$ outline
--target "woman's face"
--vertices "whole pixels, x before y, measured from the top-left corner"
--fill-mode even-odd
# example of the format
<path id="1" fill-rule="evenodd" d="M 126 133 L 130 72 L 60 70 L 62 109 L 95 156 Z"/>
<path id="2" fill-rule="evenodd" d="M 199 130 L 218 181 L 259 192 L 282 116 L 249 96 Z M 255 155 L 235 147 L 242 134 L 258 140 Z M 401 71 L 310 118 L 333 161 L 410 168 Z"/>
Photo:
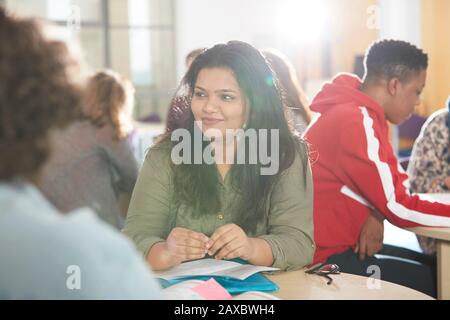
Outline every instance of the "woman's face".
<path id="1" fill-rule="evenodd" d="M 200 121 L 202 125 L 202 131 L 206 136 L 210 136 L 206 131 L 209 129 L 218 129 L 224 137 L 226 133 L 226 129 L 232 129 L 234 130 L 242 128 L 246 120 L 246 99 L 239 86 L 234 75 L 231 70 L 224 68 L 205 68 L 200 71 L 198 75 L 193 94 L 191 106 L 195 121 Z"/>

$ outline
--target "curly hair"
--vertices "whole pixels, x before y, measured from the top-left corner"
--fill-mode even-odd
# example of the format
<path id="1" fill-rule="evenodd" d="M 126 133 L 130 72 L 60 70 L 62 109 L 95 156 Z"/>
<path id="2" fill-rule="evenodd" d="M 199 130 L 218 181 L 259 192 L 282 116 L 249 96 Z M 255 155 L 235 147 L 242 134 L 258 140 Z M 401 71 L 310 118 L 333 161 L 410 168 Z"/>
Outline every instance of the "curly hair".
<path id="1" fill-rule="evenodd" d="M 71 73 L 78 64 L 70 56 L 66 46 L 60 42 L 51 41 L 45 38 L 37 21 L 30 19 L 23 19 L 11 16 L 0 6 L 0 156 L 0 180 L 8 181 L 17 178 L 34 178 L 42 165 L 46 160 L 50 150 L 48 135 L 50 129 L 57 127 L 62 128 L 80 115 L 80 101 L 81 91 L 72 79 Z"/>
<path id="2" fill-rule="evenodd" d="M 85 99 L 83 105 L 84 112 L 94 125 L 101 127 L 109 122 L 113 126 L 115 137 L 118 140 L 125 138 L 132 129 L 132 122 L 131 115 L 133 104 L 134 89 L 131 82 L 111 70 L 105 70 L 97 73 L 90 78 L 86 90 Z"/>
<path id="3" fill-rule="evenodd" d="M 407 42 L 398 40 L 382 40 L 372 44 L 367 51 L 364 61 L 365 72 L 364 81 L 366 82 L 371 80 L 383 78 L 388 79 L 397 78 L 403 81 L 407 80 L 412 73 L 426 70 L 428 66 L 428 55 L 415 46 Z"/>

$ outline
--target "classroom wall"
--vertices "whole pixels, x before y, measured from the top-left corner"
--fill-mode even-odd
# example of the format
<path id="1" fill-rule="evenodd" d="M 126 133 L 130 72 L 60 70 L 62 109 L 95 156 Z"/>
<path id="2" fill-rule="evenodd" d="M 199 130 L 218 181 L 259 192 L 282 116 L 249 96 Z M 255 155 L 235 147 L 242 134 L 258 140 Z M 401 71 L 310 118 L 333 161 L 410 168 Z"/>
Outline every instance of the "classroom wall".
<path id="1" fill-rule="evenodd" d="M 417 46 L 422 46 L 421 31 L 421 0 L 378 0 L 378 4 L 380 9 L 379 15 L 380 19 L 379 30 L 379 38 L 389 38 L 407 41 Z"/>
<path id="2" fill-rule="evenodd" d="M 423 40 L 423 46 L 429 55 L 430 61 L 428 72 L 427 86 L 423 96 L 426 114 L 428 115 L 440 108 L 444 107 L 447 98 L 450 94 L 450 0 L 422 0 L 422 24 L 421 33 Z"/>
<path id="3" fill-rule="evenodd" d="M 275 22 L 270 18 L 274 3 L 287 2 L 283 0 L 276 1 L 268 0 L 176 0 L 175 4 L 176 38 L 176 44 L 177 78 L 180 79 L 186 70 L 185 65 L 185 55 L 193 49 L 201 47 L 208 47 L 218 43 L 234 39 L 248 42 L 256 46 L 266 46 L 275 45 L 277 41 L 274 37 L 275 32 L 274 27 Z"/>
<path id="4" fill-rule="evenodd" d="M 353 72 L 354 60 L 355 55 L 363 55 L 370 44 L 377 39 L 378 31 L 375 27 L 368 27 L 372 14 L 369 9 L 377 4 L 376 0 L 330 0 L 328 4 L 331 15 L 328 20 L 327 30 L 326 35 L 321 42 L 307 44 L 299 47 L 296 61 L 300 75 L 300 78 L 305 77 L 309 79 L 327 79 L 340 72 Z M 329 70 L 327 70 L 324 59 L 329 49 Z"/>
<path id="5" fill-rule="evenodd" d="M 337 72 L 352 72 L 355 54 L 363 54 L 370 43 L 377 39 L 378 29 L 367 27 L 372 15 L 369 8 L 378 3 L 376 0 L 321 0 L 323 4 L 329 6 L 331 13 L 326 22 L 325 39 L 329 39 L 328 44 L 319 39 L 305 43 L 290 43 L 284 39 L 278 28 L 279 21 L 276 14 L 283 6 L 288 5 L 290 1 L 284 0 L 176 0 L 176 9 L 175 16 L 177 37 L 176 44 L 177 78 L 180 79 L 186 70 L 184 63 L 185 55 L 192 49 L 211 45 L 233 39 L 237 39 L 249 42 L 259 48 L 274 47 L 284 52 L 294 63 L 301 81 L 305 84 L 302 80 L 317 81 L 317 86 L 323 81 L 328 79 Z M 327 51 L 329 55 L 329 70 L 325 70 L 325 64 Z M 302 32 L 311 32 L 308 27 L 298 31 L 300 37 Z M 295 0 L 305 3 L 307 9 L 309 2 L 304 0 Z"/>
<path id="6" fill-rule="evenodd" d="M 334 41 L 332 49 L 333 65 L 333 74 L 339 72 L 353 72 L 354 60 L 355 55 L 364 55 L 368 46 L 377 39 L 378 34 L 378 30 L 373 17 L 376 13 L 372 11 L 377 4 L 377 0 L 361 0 L 357 1 L 349 0 L 340 0 L 336 2 L 332 2 L 332 7 L 334 11 L 339 19 L 333 19 Z"/>

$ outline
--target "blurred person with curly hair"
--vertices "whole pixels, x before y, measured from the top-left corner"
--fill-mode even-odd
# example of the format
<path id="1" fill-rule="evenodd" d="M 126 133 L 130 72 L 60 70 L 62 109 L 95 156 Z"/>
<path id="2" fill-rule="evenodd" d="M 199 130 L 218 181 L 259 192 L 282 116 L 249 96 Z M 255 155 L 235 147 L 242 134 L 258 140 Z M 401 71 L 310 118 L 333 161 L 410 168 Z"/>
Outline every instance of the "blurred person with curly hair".
<path id="1" fill-rule="evenodd" d="M 65 130 L 55 132 L 52 136 L 53 153 L 43 170 L 40 188 L 50 201 L 62 212 L 68 212 L 77 208 L 86 206 L 95 210 L 101 219 L 118 229 L 122 228 L 124 219 L 119 204 L 119 194 L 131 194 L 137 178 L 138 166 L 127 138 L 132 129 L 132 121 L 131 114 L 134 102 L 134 89 L 131 83 L 113 71 L 101 71 L 90 77 L 82 103 L 83 117 L 77 120 Z"/>
<path id="2" fill-rule="evenodd" d="M 90 209 L 80 209 L 68 215 L 63 215 L 47 201 L 34 185 L 40 181 L 41 169 L 51 153 L 49 134 L 53 129 L 64 127 L 79 115 L 80 89 L 73 79 L 77 64 L 70 56 L 64 44 L 46 39 L 37 23 L 33 20 L 16 18 L 8 15 L 0 5 L 0 255 L 1 259 L 0 278 L 0 299 L 144 299 L 159 298 L 159 289 L 151 274 L 131 243 L 97 218 Z"/>

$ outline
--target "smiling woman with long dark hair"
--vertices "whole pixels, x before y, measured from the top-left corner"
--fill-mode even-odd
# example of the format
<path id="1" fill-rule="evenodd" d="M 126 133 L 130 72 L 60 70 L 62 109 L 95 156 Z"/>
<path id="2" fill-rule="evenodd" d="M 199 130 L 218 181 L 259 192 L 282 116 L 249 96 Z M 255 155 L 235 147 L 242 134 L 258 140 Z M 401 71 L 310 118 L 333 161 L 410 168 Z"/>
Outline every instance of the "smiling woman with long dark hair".
<path id="1" fill-rule="evenodd" d="M 183 79 L 182 87 L 190 105 L 189 116 L 179 129 L 184 131 L 189 147 L 178 154 L 180 140 L 173 138 L 179 135 L 177 131 L 168 132 L 149 152 L 135 187 L 124 231 L 133 240 L 154 269 L 166 269 L 184 261 L 211 256 L 221 259 L 241 258 L 253 264 L 279 267 L 283 269 L 300 268 L 310 263 L 314 251 L 312 207 L 312 183 L 306 145 L 296 135 L 286 120 L 283 101 L 279 93 L 277 80 L 260 52 L 246 43 L 233 41 L 214 46 L 197 57 Z M 203 159 L 209 149 L 214 159 L 212 163 Z M 240 149 L 246 161 L 237 161 Z M 245 133 L 240 140 L 237 132 Z M 268 157 L 263 157 L 266 150 Z"/>

